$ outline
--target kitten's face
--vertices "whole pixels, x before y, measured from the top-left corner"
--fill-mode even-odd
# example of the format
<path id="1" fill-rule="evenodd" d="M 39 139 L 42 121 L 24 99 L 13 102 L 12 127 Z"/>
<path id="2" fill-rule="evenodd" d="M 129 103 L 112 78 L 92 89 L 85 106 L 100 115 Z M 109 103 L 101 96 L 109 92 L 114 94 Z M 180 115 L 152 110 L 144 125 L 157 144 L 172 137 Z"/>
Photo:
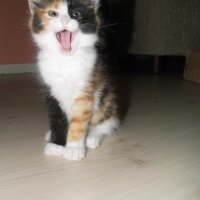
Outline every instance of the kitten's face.
<path id="1" fill-rule="evenodd" d="M 42 47 L 47 47 L 58 48 L 67 53 L 72 51 L 74 47 L 78 45 L 84 38 L 88 38 L 89 35 L 95 35 L 99 25 L 99 19 L 96 12 L 98 5 L 98 0 L 29 0 L 29 4 L 31 13 L 31 18 L 30 23 L 32 31 L 37 43 Z"/>

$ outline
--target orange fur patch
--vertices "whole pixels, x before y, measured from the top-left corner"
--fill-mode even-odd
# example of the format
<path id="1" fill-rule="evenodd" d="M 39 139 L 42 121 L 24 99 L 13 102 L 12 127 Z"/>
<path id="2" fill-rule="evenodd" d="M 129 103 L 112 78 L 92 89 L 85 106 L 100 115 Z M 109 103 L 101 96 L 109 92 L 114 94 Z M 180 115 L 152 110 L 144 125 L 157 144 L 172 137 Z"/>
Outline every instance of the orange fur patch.
<path id="1" fill-rule="evenodd" d="M 42 22 L 43 25 L 46 26 L 49 24 L 49 17 L 47 15 L 45 10 L 41 10 L 41 9 L 36 12 L 36 13 L 40 18 Z"/>
<path id="2" fill-rule="evenodd" d="M 100 111 L 96 113 L 95 113 L 92 118 L 91 121 L 91 125 L 94 125 L 92 126 L 97 125 L 101 120 L 102 122 L 102 120 L 105 116 L 106 115 L 102 112 Z"/>
<path id="3" fill-rule="evenodd" d="M 72 123 L 82 123 L 82 122 L 90 120 L 90 116 L 92 115 L 84 115 L 80 117 L 74 117 L 71 122 Z M 91 112 L 90 111 L 90 113 L 91 113 Z"/>
<path id="4" fill-rule="evenodd" d="M 87 101 L 93 101 L 93 98 L 90 96 L 84 96 L 80 97 L 76 99 L 75 98 L 75 103 L 77 103 Z"/>
<path id="5" fill-rule="evenodd" d="M 46 7 L 45 9 L 39 9 L 36 11 L 36 15 L 40 18 L 45 30 L 45 27 L 48 26 L 49 22 L 51 19 L 52 18 L 48 16 L 48 11 L 53 10 L 57 11 L 61 2 L 61 0 L 53 0 L 55 1 L 51 3 L 47 6 Z"/>
<path id="6" fill-rule="evenodd" d="M 73 133 L 68 136 L 68 141 L 73 142 L 78 141 L 83 138 L 84 134 L 83 130 L 82 132 L 77 132 Z"/>
<path id="7" fill-rule="evenodd" d="M 58 9 L 61 3 L 61 0 L 54 0 L 54 6 L 57 10 Z"/>
<path id="8" fill-rule="evenodd" d="M 87 112 L 87 110 L 83 112 L 83 116 L 87 118 L 91 116 L 92 114 L 92 113 L 89 109 Z"/>
<path id="9" fill-rule="evenodd" d="M 75 99 L 73 107 L 73 116 L 70 125 L 70 127 L 68 135 L 68 140 L 71 141 L 77 141 L 85 137 L 87 130 L 92 114 L 93 97 L 90 95 L 86 94 Z"/>
<path id="10" fill-rule="evenodd" d="M 76 126 L 70 129 L 70 130 L 68 134 L 68 141 L 77 141 L 83 138 L 85 135 L 87 128 L 87 126 L 86 123 L 84 127 L 82 127 Z"/>

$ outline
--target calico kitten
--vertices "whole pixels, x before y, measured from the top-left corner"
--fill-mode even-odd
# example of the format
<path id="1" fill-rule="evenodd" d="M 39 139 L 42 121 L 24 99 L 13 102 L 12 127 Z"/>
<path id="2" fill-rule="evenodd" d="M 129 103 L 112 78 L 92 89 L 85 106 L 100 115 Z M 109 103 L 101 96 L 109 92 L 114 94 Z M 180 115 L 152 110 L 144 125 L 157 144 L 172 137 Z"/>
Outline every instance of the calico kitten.
<path id="1" fill-rule="evenodd" d="M 70 160 L 79 160 L 85 157 L 86 147 L 91 148 L 95 148 L 99 146 L 104 135 L 110 134 L 119 126 L 118 111 L 115 96 L 105 69 L 105 65 L 102 56 L 98 55 L 100 39 L 99 35 L 101 23 L 100 15 L 98 10 L 99 6 L 99 0 L 29 0 L 30 14 L 31 12 L 30 25 L 34 40 L 39 48 L 38 62 L 40 74 L 47 89 L 46 96 L 50 120 L 50 129 L 48 137 L 48 143 L 45 148 L 45 153 L 49 155 L 58 155 Z"/>

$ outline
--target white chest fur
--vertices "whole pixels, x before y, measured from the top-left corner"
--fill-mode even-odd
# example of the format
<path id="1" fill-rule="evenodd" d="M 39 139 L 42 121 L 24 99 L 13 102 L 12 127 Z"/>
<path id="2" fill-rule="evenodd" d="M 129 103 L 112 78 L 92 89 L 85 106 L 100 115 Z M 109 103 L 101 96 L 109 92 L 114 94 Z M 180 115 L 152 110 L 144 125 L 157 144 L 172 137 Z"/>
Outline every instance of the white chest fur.
<path id="1" fill-rule="evenodd" d="M 78 96 L 83 88 L 87 83 L 90 79 L 91 75 L 96 59 L 96 51 L 92 48 L 83 48 L 78 50 L 78 51 L 71 55 L 64 55 L 46 50 L 40 52 L 39 57 L 39 69 L 43 79 L 45 83 L 49 86 L 51 90 L 51 94 L 57 99 L 60 105 L 63 110 L 67 115 L 69 120 L 71 117 L 71 112 L 73 100 Z"/>

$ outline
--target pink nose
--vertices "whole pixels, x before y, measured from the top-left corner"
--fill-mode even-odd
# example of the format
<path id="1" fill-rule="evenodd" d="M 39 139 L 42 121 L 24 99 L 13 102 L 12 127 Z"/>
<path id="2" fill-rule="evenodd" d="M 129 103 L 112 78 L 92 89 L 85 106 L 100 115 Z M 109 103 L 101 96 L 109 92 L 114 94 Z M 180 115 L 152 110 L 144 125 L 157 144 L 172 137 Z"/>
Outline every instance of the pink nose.
<path id="1" fill-rule="evenodd" d="M 66 16 L 61 16 L 60 20 L 62 24 L 67 24 L 69 22 L 69 18 Z"/>

